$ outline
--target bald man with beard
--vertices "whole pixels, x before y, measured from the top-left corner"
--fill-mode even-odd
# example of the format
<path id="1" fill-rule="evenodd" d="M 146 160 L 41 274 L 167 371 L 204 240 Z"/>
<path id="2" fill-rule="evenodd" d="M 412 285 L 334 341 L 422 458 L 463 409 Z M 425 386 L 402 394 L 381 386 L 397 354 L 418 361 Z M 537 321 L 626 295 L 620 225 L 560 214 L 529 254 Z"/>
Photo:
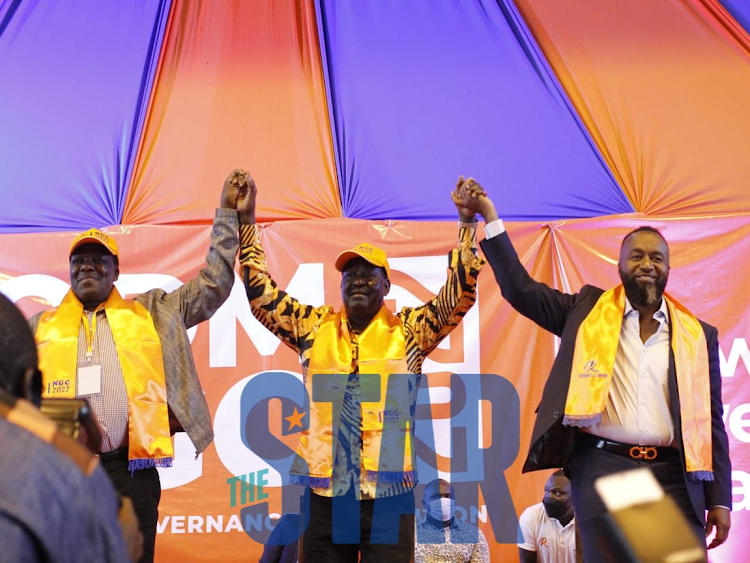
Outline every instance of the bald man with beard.
<path id="1" fill-rule="evenodd" d="M 607 532 L 601 521 L 606 510 L 593 485 L 598 477 L 647 465 L 666 492 L 673 498 L 701 542 L 715 530 L 709 549 L 724 543 L 730 527 L 731 473 L 727 435 L 724 427 L 717 329 L 697 319 L 690 311 L 665 292 L 670 269 L 670 254 L 667 242 L 658 230 L 648 226 L 637 228 L 623 237 L 617 269 L 622 283 L 607 291 L 587 284 L 575 295 L 560 292 L 532 279 L 522 265 L 491 199 L 476 181 L 469 178 L 458 190 L 465 207 L 484 216 L 486 239 L 480 243 L 505 299 L 520 313 L 561 339 L 558 354 L 544 388 L 523 472 L 562 467 L 569 476 L 585 561 L 603 561 L 609 558 Z"/>

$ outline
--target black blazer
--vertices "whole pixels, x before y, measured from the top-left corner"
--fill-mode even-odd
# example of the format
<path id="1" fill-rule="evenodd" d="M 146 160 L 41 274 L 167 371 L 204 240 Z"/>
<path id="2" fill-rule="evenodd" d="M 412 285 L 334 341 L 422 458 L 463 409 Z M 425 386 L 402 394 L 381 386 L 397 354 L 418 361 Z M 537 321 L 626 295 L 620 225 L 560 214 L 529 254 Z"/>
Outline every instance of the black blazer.
<path id="1" fill-rule="evenodd" d="M 482 241 L 481 245 L 505 299 L 520 313 L 561 338 L 559 351 L 545 385 L 533 431 L 529 452 L 523 468 L 524 472 L 541 469 L 566 467 L 575 444 L 576 429 L 561 425 L 569 384 L 576 336 L 579 327 L 604 291 L 597 287 L 586 285 L 575 295 L 563 293 L 532 279 L 521 263 L 506 232 L 492 238 Z M 714 481 L 698 481 L 688 476 L 685 467 L 680 419 L 679 398 L 675 373 L 674 356 L 670 346 L 669 371 L 669 385 L 671 412 L 674 424 L 676 444 L 681 453 L 683 473 L 693 507 L 701 522 L 705 521 L 705 510 L 717 505 L 731 508 L 731 464 L 728 452 L 728 440 L 722 418 L 721 379 L 716 328 L 701 321 L 708 346 L 711 398 L 713 463 Z"/>

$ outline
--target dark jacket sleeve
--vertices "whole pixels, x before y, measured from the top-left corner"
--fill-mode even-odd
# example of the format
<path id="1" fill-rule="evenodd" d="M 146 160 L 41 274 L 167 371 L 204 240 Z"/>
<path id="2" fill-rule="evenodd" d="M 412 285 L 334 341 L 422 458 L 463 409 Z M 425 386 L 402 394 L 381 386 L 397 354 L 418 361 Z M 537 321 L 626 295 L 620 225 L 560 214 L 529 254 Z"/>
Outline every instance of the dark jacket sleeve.
<path id="1" fill-rule="evenodd" d="M 532 279 L 520 261 L 507 233 L 505 232 L 481 242 L 481 247 L 491 267 L 504 298 L 521 314 L 532 320 L 541 327 L 561 337 L 569 313 L 575 302 L 576 296 L 560 292 Z"/>
<path id="2" fill-rule="evenodd" d="M 723 420 L 723 406 L 721 388 L 721 380 L 718 339 L 718 329 L 704 323 L 708 348 L 712 422 L 712 441 L 714 481 L 706 481 L 704 487 L 707 509 L 717 506 L 732 507 L 732 495 L 731 462 L 729 456 L 729 450 L 728 439 Z"/>

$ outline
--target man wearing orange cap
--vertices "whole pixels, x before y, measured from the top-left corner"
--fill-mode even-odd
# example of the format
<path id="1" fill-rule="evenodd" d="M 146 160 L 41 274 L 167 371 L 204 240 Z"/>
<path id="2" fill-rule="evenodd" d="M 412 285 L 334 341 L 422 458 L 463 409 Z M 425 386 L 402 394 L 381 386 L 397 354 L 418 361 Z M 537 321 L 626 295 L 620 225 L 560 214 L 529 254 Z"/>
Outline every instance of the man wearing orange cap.
<path id="1" fill-rule="evenodd" d="M 119 252 L 115 240 L 103 231 L 93 229 L 76 237 L 70 248 L 70 290 L 58 307 L 38 314 L 29 321 L 38 343 L 44 396 L 64 398 L 82 397 L 87 399 L 103 431 L 101 461 L 119 492 L 132 498 L 144 538 L 144 555 L 141 561 L 152 561 L 161 488 L 156 467 L 170 467 L 173 459 L 172 433 L 185 430 L 199 454 L 214 440 L 210 415 L 193 360 L 187 329 L 211 317 L 228 297 L 234 282 L 234 262 L 239 244 L 238 235 L 237 195 L 241 186 L 250 176 L 236 169 L 225 182 L 213 224 L 210 249 L 200 275 L 172 292 L 154 289 L 131 300 L 122 298 L 114 285 L 119 276 Z"/>
<path id="2" fill-rule="evenodd" d="M 476 278 L 484 262 L 476 254 L 475 215 L 460 204 L 455 192 L 451 195 L 461 218 L 458 248 L 451 252 L 448 279 L 439 294 L 422 306 L 405 308 L 395 315 L 383 305 L 390 288 L 390 271 L 385 251 L 365 242 L 338 255 L 335 265 L 342 272 L 341 293 L 344 309 L 337 311 L 331 306 L 314 307 L 301 304 L 278 287 L 269 275 L 255 224 L 256 187 L 251 180 L 247 191 L 241 190 L 237 208 L 240 214 L 241 270 L 252 311 L 262 324 L 299 354 L 309 398 L 327 396 L 324 400 L 310 400 L 309 427 L 303 430 L 297 457 L 291 468 L 290 482 L 308 486 L 309 522 L 301 543 L 304 561 L 357 561 L 394 563 L 414 560 L 414 486 L 416 482 L 416 463 L 412 439 L 417 391 L 419 387 L 423 360 L 460 321 L 475 301 Z M 383 539 L 392 524 L 393 544 Z M 398 428 L 395 441 L 388 429 Z"/>

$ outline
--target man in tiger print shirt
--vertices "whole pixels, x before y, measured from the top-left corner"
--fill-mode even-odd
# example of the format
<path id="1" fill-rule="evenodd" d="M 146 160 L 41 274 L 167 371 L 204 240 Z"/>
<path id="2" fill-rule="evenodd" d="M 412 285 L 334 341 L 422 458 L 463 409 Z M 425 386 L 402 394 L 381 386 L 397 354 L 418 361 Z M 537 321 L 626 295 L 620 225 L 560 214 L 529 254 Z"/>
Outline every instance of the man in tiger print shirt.
<path id="1" fill-rule="evenodd" d="M 450 194 L 460 218 L 458 247 L 450 252 L 448 279 L 436 297 L 418 307 L 405 307 L 395 316 L 383 304 L 390 287 L 390 271 L 384 251 L 366 242 L 340 254 L 335 265 L 342 272 L 341 293 L 344 308 L 305 306 L 276 286 L 268 271 L 255 223 L 256 187 L 249 175 L 237 203 L 240 220 L 240 268 L 253 314 L 267 328 L 299 355 L 309 399 L 309 423 L 302 432 L 297 458 L 292 466 L 290 482 L 308 486 L 306 497 L 310 518 L 302 540 L 301 561 L 358 561 L 360 552 L 364 561 L 410 562 L 414 555 L 414 486 L 416 482 L 415 460 L 412 439 L 416 401 L 424 358 L 456 327 L 475 300 L 476 278 L 484 263 L 477 255 L 475 214 L 462 206 L 455 190 Z"/>

